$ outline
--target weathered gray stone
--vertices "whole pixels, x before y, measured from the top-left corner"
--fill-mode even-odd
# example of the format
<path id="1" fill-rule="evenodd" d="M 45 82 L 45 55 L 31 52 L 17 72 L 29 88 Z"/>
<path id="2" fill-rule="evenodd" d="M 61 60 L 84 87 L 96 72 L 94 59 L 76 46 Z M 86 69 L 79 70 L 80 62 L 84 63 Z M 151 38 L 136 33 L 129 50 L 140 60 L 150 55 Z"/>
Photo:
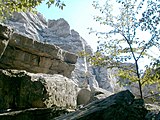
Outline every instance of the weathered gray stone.
<path id="1" fill-rule="evenodd" d="M 10 46 L 14 46 L 25 51 L 30 50 L 34 54 L 38 53 L 36 54 L 47 57 L 51 57 L 53 59 L 59 59 L 65 62 L 72 63 L 70 64 L 75 64 L 77 60 L 77 56 L 75 54 L 71 53 L 68 52 L 64 50 L 59 48 L 58 46 L 47 44 L 42 43 L 30 38 L 23 36 L 20 34 L 14 33 L 12 36 L 12 37 L 9 44 Z"/>
<path id="2" fill-rule="evenodd" d="M 144 120 L 146 115 L 148 111 L 144 108 L 144 104 L 143 100 L 138 100 L 134 99 L 134 97 L 132 93 L 127 90 L 128 91 L 123 91 L 116 94 L 110 96 L 104 99 L 95 101 L 80 109 L 74 112 L 67 115 L 63 115 L 54 119 L 55 120 Z"/>
<path id="3" fill-rule="evenodd" d="M 10 28 L 10 27 L 3 24 L 0 24 L 0 58 L 1 58 L 9 42 L 9 39 L 13 31 L 14 30 Z"/>
<path id="4" fill-rule="evenodd" d="M 105 98 L 113 94 L 113 93 L 104 89 L 97 87 L 91 87 L 91 97 L 88 103 L 90 103 L 96 100 L 104 99 Z"/>
<path id="5" fill-rule="evenodd" d="M 39 108 L 57 106 L 67 108 L 72 108 L 72 109 L 76 108 L 76 105 L 78 89 L 77 85 L 70 79 L 67 78 L 61 75 L 56 74 L 52 75 L 44 74 L 38 74 L 28 73 L 24 71 L 12 70 L 0 70 L 0 110 L 11 109 L 17 109 L 34 108 L 32 107 Z"/>
<path id="6" fill-rule="evenodd" d="M 77 101 L 77 105 L 82 105 L 83 106 L 88 104 L 96 100 L 99 100 L 107 97 L 113 94 L 113 93 L 110 92 L 98 87 L 91 87 L 89 84 L 87 88 L 83 88 L 78 92 Z"/>
<path id="7" fill-rule="evenodd" d="M 70 27 L 67 21 L 66 21 L 62 18 L 61 18 L 57 20 L 49 20 L 48 23 L 48 28 L 52 28 L 50 30 L 56 34 L 57 36 L 62 37 L 66 37 L 70 35 Z"/>
<path id="8" fill-rule="evenodd" d="M 75 67 L 74 64 L 75 64 L 77 60 L 77 56 L 76 55 L 63 50 L 58 47 L 54 45 L 45 44 L 34 40 L 32 39 L 16 33 L 14 33 L 11 38 L 7 48 L 6 49 L 4 53 L 4 54 L 0 60 L 0 67 L 4 69 L 11 69 L 9 68 L 15 69 L 24 70 L 35 73 L 40 73 L 57 74 L 61 74 L 65 76 L 70 77 L 71 76 L 71 72 L 73 71 Z"/>
<path id="9" fill-rule="evenodd" d="M 107 68 L 107 66 L 103 67 L 99 66 L 101 67 L 94 67 L 94 73 L 96 76 L 97 82 L 98 80 L 99 87 L 114 93 L 125 89 L 123 87 L 119 85 L 118 81 L 121 79 L 115 75 L 118 74 L 118 68 L 114 67 L 115 68 Z"/>
<path id="10" fill-rule="evenodd" d="M 88 104 L 89 101 L 91 97 L 91 90 L 88 88 L 84 88 L 80 90 L 77 97 L 77 105 L 84 105 Z"/>
<path id="11" fill-rule="evenodd" d="M 42 15 L 39 14 L 35 15 L 34 15 L 30 13 L 25 13 L 21 12 L 23 13 L 15 13 L 15 14 L 12 19 L 8 21 L 8 24 L 14 27 L 18 33 L 28 36 L 36 40 L 38 40 L 45 43 L 52 44 L 56 45 L 65 50 L 77 54 L 83 50 L 89 53 L 92 53 L 92 49 L 91 48 L 86 42 L 79 34 L 79 33 L 74 30 L 70 30 L 70 27 L 68 23 L 63 19 L 53 20 L 49 20 L 48 22 L 44 19 Z M 86 63 L 86 59 L 84 58 L 78 58 L 75 68 L 75 69 L 72 74 L 72 79 L 81 86 L 81 82 L 85 82 L 86 75 L 85 74 L 86 70 L 88 71 L 89 75 L 89 84 L 92 86 L 98 87 L 98 84 L 96 80 L 94 75 L 92 73 L 92 66 L 88 63 Z"/>
<path id="12" fill-rule="evenodd" d="M 37 13 L 39 14 L 27 13 L 21 12 L 19 13 L 15 12 L 12 18 L 10 19 L 12 20 L 8 20 L 6 23 L 15 28 L 15 30 L 14 28 L 15 32 L 17 32 L 27 36 L 28 37 L 32 38 L 36 40 L 40 40 L 41 36 L 38 34 L 40 30 L 41 31 L 43 29 L 47 28 L 47 24 L 46 19 L 41 15 L 43 14 Z"/>

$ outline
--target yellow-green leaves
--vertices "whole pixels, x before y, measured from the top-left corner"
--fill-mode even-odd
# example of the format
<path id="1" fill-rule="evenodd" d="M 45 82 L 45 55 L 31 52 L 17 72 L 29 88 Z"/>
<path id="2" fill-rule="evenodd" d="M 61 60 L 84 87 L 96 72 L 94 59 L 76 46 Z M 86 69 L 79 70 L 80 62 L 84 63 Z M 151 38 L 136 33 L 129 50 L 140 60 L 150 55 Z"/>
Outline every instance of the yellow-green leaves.
<path id="1" fill-rule="evenodd" d="M 136 82 L 140 79 L 136 76 L 135 70 L 130 70 L 128 67 L 128 70 L 120 69 L 117 75 L 120 77 L 125 80 L 126 79 L 130 80 L 132 82 Z"/>
<path id="2" fill-rule="evenodd" d="M 0 20 L 1 22 L 6 19 L 6 18 L 10 16 L 15 12 L 36 12 L 36 6 L 40 5 L 44 0 L 0 0 Z M 47 4 L 49 8 L 52 4 L 55 4 L 55 6 L 61 8 L 59 9 L 64 9 L 62 8 L 66 5 L 63 3 L 62 4 L 60 0 L 48 0 Z"/>
<path id="3" fill-rule="evenodd" d="M 141 98 L 143 97 L 142 92 L 142 87 L 148 84 L 153 84 L 157 82 L 158 82 L 157 75 L 152 76 L 152 77 L 147 75 L 147 73 L 143 78 L 143 72 L 140 71 L 144 68 L 140 68 L 139 60 L 142 59 L 145 61 L 145 59 L 150 59 L 151 61 L 155 60 L 155 56 L 149 52 L 152 48 L 156 47 L 159 51 L 160 45 L 159 39 L 160 37 L 160 30 L 158 26 L 159 26 L 160 22 L 160 3 L 155 1 L 148 0 L 148 2 L 144 2 L 144 0 L 116 0 L 116 2 L 112 0 L 106 0 L 106 3 L 103 5 L 99 4 L 99 2 L 94 2 L 93 5 L 94 8 L 100 11 L 99 15 L 94 17 L 95 20 L 101 24 L 106 25 L 106 32 L 97 32 L 96 34 L 100 39 L 98 42 L 98 47 L 97 51 L 103 54 L 101 59 L 98 57 L 91 57 L 93 62 L 96 65 L 100 63 L 101 64 L 100 62 L 104 63 L 104 61 L 106 61 L 104 56 L 108 56 L 109 60 L 115 63 L 115 61 L 119 62 L 120 63 L 128 62 L 132 61 L 135 65 L 135 67 L 134 71 L 135 75 L 131 75 L 131 71 L 123 71 L 123 69 L 119 72 L 119 76 L 123 78 L 126 78 L 131 80 L 131 82 L 135 82 L 138 81 Z M 114 65 L 111 63 L 109 63 L 110 66 Z M 90 30 L 95 31 L 91 27 Z M 147 37 L 143 37 L 146 35 Z M 159 52 L 158 50 L 157 53 Z"/>
<path id="4" fill-rule="evenodd" d="M 35 11 L 35 7 L 41 3 L 43 1 L 41 0 L 1 0 L 0 3 L 0 7 L 1 5 L 0 10 L 0 14 L 1 18 L 0 19 L 1 21 L 12 15 L 14 12 L 31 12 Z"/>
<path id="5" fill-rule="evenodd" d="M 157 83 L 158 84 L 160 84 L 160 72 L 159 74 L 156 70 L 149 68 L 145 71 L 145 73 L 142 79 L 141 78 L 141 82 L 143 86 Z"/>

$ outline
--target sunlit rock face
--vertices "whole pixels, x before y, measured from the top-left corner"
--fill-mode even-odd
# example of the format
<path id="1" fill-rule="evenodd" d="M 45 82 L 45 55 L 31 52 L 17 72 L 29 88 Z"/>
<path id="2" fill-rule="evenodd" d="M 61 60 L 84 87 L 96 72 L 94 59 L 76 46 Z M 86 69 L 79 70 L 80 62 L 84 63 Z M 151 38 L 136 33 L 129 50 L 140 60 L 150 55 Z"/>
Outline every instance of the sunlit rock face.
<path id="1" fill-rule="evenodd" d="M 115 93 L 116 92 L 117 92 L 124 89 L 124 88 L 120 86 L 118 81 L 121 79 L 115 75 L 118 74 L 118 68 L 114 67 L 116 68 L 97 67 L 94 67 L 94 73 L 96 76 L 96 80 L 98 81 L 99 87 Z"/>
<path id="2" fill-rule="evenodd" d="M 67 62 L 68 65 L 55 62 L 55 61 L 48 60 L 48 58 L 41 58 L 39 63 L 43 63 L 50 68 L 49 66 L 52 62 L 58 64 L 53 66 L 55 69 L 59 69 L 58 73 L 53 71 L 55 70 L 52 70 L 52 72 L 47 71 L 46 73 L 55 73 L 61 74 L 71 78 L 76 83 L 81 87 L 84 88 L 89 84 L 92 87 L 98 87 L 102 88 L 111 92 L 117 92 L 122 90 L 127 89 L 131 90 L 136 96 L 139 96 L 139 89 L 138 84 L 133 84 L 129 86 L 124 87 L 120 86 L 118 81 L 122 80 L 118 77 L 116 77 L 119 68 L 114 67 L 116 68 L 109 69 L 106 67 L 95 67 L 88 63 L 85 57 L 78 57 L 77 61 L 75 64 L 75 69 L 72 65 L 72 61 L 74 63 L 76 58 L 68 54 L 68 52 L 74 53 L 78 55 L 79 52 L 84 51 L 85 51 L 91 54 L 93 53 L 91 48 L 84 39 L 80 36 L 78 32 L 74 30 L 71 30 L 70 26 L 67 21 L 62 18 L 57 20 L 48 20 L 48 21 L 39 13 L 35 15 L 36 14 L 26 13 L 15 13 L 13 18 L 8 21 L 7 24 L 15 28 L 15 34 L 21 34 L 27 38 L 28 39 L 32 39 L 35 44 L 39 43 L 37 42 L 42 42 L 41 45 L 45 44 L 45 49 L 49 51 L 55 51 L 49 48 L 50 45 L 61 47 L 59 48 L 64 49 L 59 51 L 62 51 L 60 52 L 56 51 L 61 54 L 62 54 L 60 59 L 62 59 Z M 147 87 L 145 87 L 143 91 L 146 96 L 149 92 L 151 87 Z M 3 42 L 1 42 L 1 46 L 2 52 L 3 51 L 5 47 Z M 6 32 L 6 34 L 1 33 L 2 37 L 1 38 L 5 35 L 5 36 L 11 32 Z M 38 70 L 46 71 L 46 67 L 42 68 L 44 69 L 36 69 Z M 68 51 L 65 55 L 63 53 L 63 50 Z M 125 64 L 129 66 L 135 66 L 132 64 Z M 157 91 L 157 87 L 153 87 L 151 88 L 156 88 L 155 90 L 153 89 L 151 90 Z M 17 42 L 12 41 L 9 43 L 16 43 L 17 45 Z M 37 64 L 34 60 L 33 64 Z M 41 47 L 40 49 L 39 53 L 41 53 Z M 8 37 L 4 39 L 9 39 Z M 15 54 L 18 52 L 14 52 Z M 8 44 L 7 42 L 4 43 Z M 14 35 L 13 38 L 15 38 Z M 34 71 L 29 71 L 32 72 Z"/>
<path id="3" fill-rule="evenodd" d="M 16 32 L 17 32 L 28 37 L 33 38 L 36 40 L 49 44 L 53 44 L 58 46 L 63 49 L 70 52 L 78 54 L 80 52 L 84 50 L 87 52 L 92 54 L 92 50 L 90 46 L 87 43 L 79 34 L 79 33 L 74 30 L 71 30 L 69 25 L 67 21 L 66 22 L 63 18 L 56 20 L 48 20 L 48 23 L 45 19 L 41 14 L 34 15 L 30 13 L 15 13 L 13 18 L 6 23 L 8 24 L 16 29 L 15 33 Z M 75 70 L 72 73 L 72 74 L 71 78 L 77 83 L 81 86 L 85 86 L 83 85 L 86 84 L 86 81 L 89 81 L 89 84 L 92 86 L 98 87 L 98 84 L 96 80 L 94 75 L 92 74 L 93 70 L 91 65 L 87 62 L 85 58 L 81 58 L 79 57 L 75 66 Z"/>
<path id="4" fill-rule="evenodd" d="M 49 44 L 54 44 L 67 51 L 77 54 L 82 51 L 85 51 L 91 54 L 93 53 L 91 48 L 87 43 L 79 34 L 79 33 L 74 30 L 71 30 L 69 25 L 67 21 L 66 22 L 63 18 L 56 20 L 50 20 L 46 21 L 46 19 L 39 13 L 36 15 L 29 13 L 15 13 L 14 17 L 7 22 L 7 24 L 14 27 L 18 33 L 22 34 L 29 37 L 34 38 L 39 41 Z M 94 67 L 88 63 L 85 57 L 79 57 L 76 62 L 74 71 L 72 73 L 71 77 L 80 87 L 84 87 L 88 84 L 93 87 L 100 87 L 109 91 L 114 92 L 122 90 L 122 89 L 117 82 L 119 80 L 116 76 L 115 78 L 114 76 L 117 70 L 117 68 L 112 69 L 108 69 L 101 67 Z"/>
<path id="5" fill-rule="evenodd" d="M 0 68 L 7 69 L 15 69 L 24 70 L 35 73 L 40 73 L 55 74 L 59 74 L 63 75 L 67 77 L 71 77 L 71 72 L 74 70 L 76 61 L 77 61 L 77 56 L 74 54 L 67 51 L 61 49 L 61 48 L 54 45 L 46 44 L 37 41 L 33 39 L 23 35 L 16 33 L 10 34 L 10 28 L 3 25 L 0 26 L 1 32 L 0 30 L 1 37 L 0 35 L 1 42 L 0 40 L 1 51 L 0 64 Z"/>
<path id="6" fill-rule="evenodd" d="M 51 107 L 55 105 L 57 106 L 74 109 L 79 105 L 85 105 L 93 101 L 106 98 L 115 92 L 121 91 L 125 89 L 119 85 L 118 81 L 122 81 L 119 77 L 115 77 L 118 72 L 119 68 L 113 68 L 108 69 L 107 66 L 103 67 L 97 67 L 93 66 L 89 63 L 85 57 L 78 57 L 78 52 L 85 51 L 92 54 L 92 49 L 82 37 L 75 30 L 71 30 L 69 25 L 67 21 L 62 18 L 57 20 L 47 20 L 40 14 L 35 15 L 30 13 L 15 13 L 13 17 L 5 23 L 14 28 L 14 33 L 11 28 L 6 26 L 0 25 L 0 68 L 0 72 L 2 79 L 0 79 L 0 100 L 1 104 L 0 107 L 5 109 L 17 107 L 23 108 L 32 107 Z M 138 91 L 137 86 L 134 85 L 127 88 L 137 95 Z M 9 71 L 3 69 L 11 69 L 18 69 Z M 12 87 L 12 83 L 17 85 Z M 17 92 L 19 94 L 17 98 L 16 96 Z M 28 72 L 25 72 L 20 70 L 24 70 Z M 3 84 L 7 82 L 9 84 Z M 7 97 L 5 96 L 7 91 Z"/>

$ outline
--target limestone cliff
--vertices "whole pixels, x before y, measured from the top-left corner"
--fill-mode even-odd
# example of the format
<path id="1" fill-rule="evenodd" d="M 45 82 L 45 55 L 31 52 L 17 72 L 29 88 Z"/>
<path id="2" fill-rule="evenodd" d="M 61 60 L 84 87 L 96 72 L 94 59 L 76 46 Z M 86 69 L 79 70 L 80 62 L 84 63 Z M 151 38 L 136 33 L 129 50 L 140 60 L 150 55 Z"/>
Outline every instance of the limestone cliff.
<path id="1" fill-rule="evenodd" d="M 21 34 L 35 39 L 36 40 L 49 44 L 53 44 L 58 46 L 63 49 L 73 53 L 77 54 L 78 52 L 85 51 L 92 54 L 92 50 L 90 46 L 87 43 L 79 34 L 79 33 L 74 30 L 71 30 L 69 24 L 63 18 L 56 20 L 50 20 L 46 21 L 44 17 L 40 14 L 34 15 L 30 13 L 15 13 L 13 18 L 6 23 L 14 27 L 16 31 L 17 32 Z M 88 82 L 90 86 L 99 87 L 99 86 L 103 88 L 112 92 L 121 90 L 117 83 L 117 79 L 111 76 L 114 76 L 114 70 L 110 69 L 106 70 L 106 68 L 96 68 L 92 66 L 87 62 L 85 57 L 83 58 L 78 58 L 77 61 L 75 69 L 72 73 L 72 77 L 71 78 L 82 87 L 86 86 Z M 113 79 L 114 78 L 115 81 L 112 81 Z"/>
<path id="2" fill-rule="evenodd" d="M 69 113 L 69 109 L 82 108 L 76 111 L 87 110 L 79 113 L 75 112 L 74 115 L 75 119 L 84 113 L 84 120 L 87 114 L 95 119 L 101 119 L 100 111 L 104 111 L 101 109 L 108 110 L 105 114 L 111 112 L 106 118 L 111 118 L 117 109 L 124 107 L 124 110 L 130 111 L 127 115 L 131 115 L 136 108 L 139 116 L 139 111 L 145 111 L 143 102 L 142 100 L 135 100 L 132 94 L 128 91 L 122 92 L 112 96 L 112 94 L 122 89 L 117 82 L 119 78 L 115 76 L 119 68 L 107 69 L 104 67 L 93 67 L 87 62 L 85 57 L 81 58 L 77 56 L 79 52 L 83 50 L 92 54 L 92 49 L 80 35 L 74 30 L 70 30 L 70 26 L 64 19 L 52 20 L 46 21 L 41 14 L 34 15 L 30 13 L 15 13 L 13 18 L 7 21 L 8 26 L 0 24 L 0 119 L 4 120 L 8 119 L 19 120 L 23 119 L 27 120 L 44 119 L 49 120 L 64 113 Z M 114 104 L 119 102 L 122 101 L 122 104 Z M 100 115 L 97 118 L 93 115 Z M 123 96 L 123 92 L 128 94 Z M 93 111 L 94 106 L 96 106 L 94 112 Z M 134 114 L 137 118 L 137 115 L 134 111 Z M 127 99 L 131 97 L 131 101 Z M 120 114 L 120 119 L 123 115 Z M 102 104 L 104 103 L 110 103 L 108 104 Z M 83 108 L 87 103 L 87 106 Z M 107 105 L 107 108 L 103 107 Z M 92 104 L 88 103 L 92 102 Z"/>
<path id="3" fill-rule="evenodd" d="M 17 31 L 17 28 L 14 27 L 15 33 L 11 27 L 1 24 L 0 25 L 0 44 L 1 48 L 0 55 L 1 55 L 0 62 L 1 75 L 0 84 L 0 104 L 3 106 L 0 106 L 0 110 L 5 109 L 12 109 L 16 108 L 20 109 L 34 107 L 51 107 L 54 105 L 67 108 L 76 108 L 78 100 L 85 104 L 92 100 L 98 91 L 103 95 L 99 96 L 94 99 L 100 99 L 106 97 L 112 93 L 96 88 L 97 86 L 92 87 L 96 82 L 89 86 L 91 88 L 88 92 L 91 96 L 87 96 L 89 100 L 86 102 L 82 99 L 86 99 L 85 95 L 78 94 L 79 90 L 79 86 L 74 82 L 76 78 L 72 77 L 77 75 L 77 83 L 81 83 L 80 79 L 81 80 L 85 81 L 87 77 L 84 73 L 86 72 L 89 67 L 87 62 L 85 58 L 79 58 L 79 62 L 77 62 L 77 55 L 63 49 L 52 43 L 51 44 L 41 41 L 36 40 L 33 36 L 29 36 Z M 88 77 L 89 81 L 94 81 L 92 73 L 86 73 L 92 77 Z M 85 49 L 85 42 L 80 47 L 81 50 Z M 75 72 L 71 73 L 75 67 L 76 62 L 76 67 Z M 89 87 L 87 83 L 85 87 Z M 44 97 L 48 95 L 48 99 Z M 26 70 L 22 73 L 21 70 Z M 78 40 L 81 39 L 80 35 Z M 67 79 L 71 77 L 73 79 Z M 82 97 L 76 97 L 80 95 Z M 77 35 L 79 33 L 75 32 Z M 11 70 L 16 69 L 18 70 Z"/>
<path id="4" fill-rule="evenodd" d="M 26 37 L 22 35 L 17 33 L 14 33 L 9 36 L 8 35 L 8 40 L 4 41 L 3 36 L 0 36 L 0 45 L 2 46 L 0 64 L 0 68 L 7 69 L 15 69 L 26 70 L 30 72 L 37 73 L 59 74 L 69 77 L 71 76 L 71 72 L 74 70 L 76 61 L 77 61 L 77 56 L 74 54 L 61 49 L 58 47 L 54 45 L 45 44 L 41 42 L 35 41 L 34 39 Z"/>
<path id="5" fill-rule="evenodd" d="M 21 109 L 32 108 L 36 107 L 41 108 L 47 107 L 48 108 L 55 106 L 67 108 L 72 108 L 72 109 L 77 107 L 77 99 L 78 89 L 79 89 L 78 85 L 73 82 L 69 77 L 71 77 L 71 72 L 74 70 L 76 61 L 77 61 L 77 56 L 73 53 L 66 51 L 55 45 L 46 44 L 23 35 L 15 32 L 8 26 L 0 24 L 0 48 L 1 46 L 0 53 L 0 113 L 7 110 L 14 110 Z M 18 70 L 12 70 L 16 68 Z"/>

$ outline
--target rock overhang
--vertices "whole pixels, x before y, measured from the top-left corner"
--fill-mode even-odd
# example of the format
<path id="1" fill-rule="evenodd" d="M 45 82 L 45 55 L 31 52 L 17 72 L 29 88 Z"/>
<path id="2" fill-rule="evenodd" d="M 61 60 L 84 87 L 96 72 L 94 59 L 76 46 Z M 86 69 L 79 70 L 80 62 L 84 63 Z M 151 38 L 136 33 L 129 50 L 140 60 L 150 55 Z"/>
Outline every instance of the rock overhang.
<path id="1" fill-rule="evenodd" d="M 2 24 L 0 26 L 1 31 L 1 35 L 0 39 L 3 39 L 0 41 L 4 48 L 0 51 L 4 52 L 0 60 L 0 68 L 7 69 L 14 69 L 25 70 L 29 72 L 38 73 L 57 74 L 61 74 L 67 77 L 71 77 L 71 72 L 75 69 L 75 64 L 77 61 L 78 56 L 75 54 L 62 49 L 59 47 L 53 44 L 47 44 L 33 39 L 16 32 L 12 33 L 11 31 L 12 29 Z M 8 40 L 4 47 L 3 42 L 2 40 L 3 40 L 5 36 L 6 36 Z M 5 31 L 10 31 L 8 32 L 3 32 Z"/>

